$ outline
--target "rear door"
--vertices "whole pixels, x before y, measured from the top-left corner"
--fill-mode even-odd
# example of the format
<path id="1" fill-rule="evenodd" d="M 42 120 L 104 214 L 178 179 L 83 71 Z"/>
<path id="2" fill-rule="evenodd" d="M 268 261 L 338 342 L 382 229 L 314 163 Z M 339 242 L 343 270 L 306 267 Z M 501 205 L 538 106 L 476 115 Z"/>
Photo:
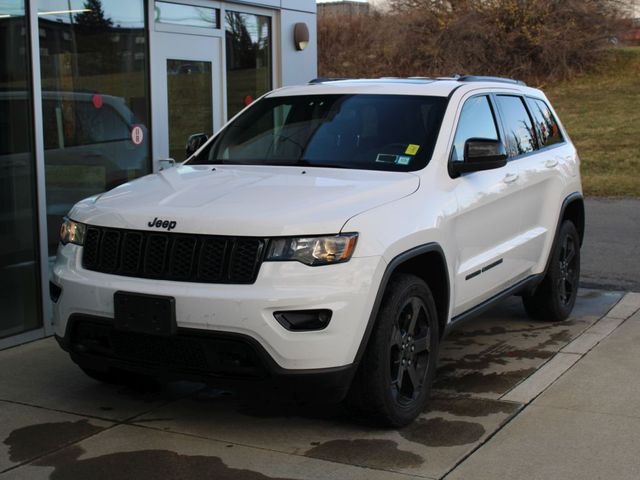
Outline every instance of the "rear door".
<path id="1" fill-rule="evenodd" d="M 532 273 L 540 273 L 544 267 L 553 242 L 567 181 L 578 174 L 578 162 L 575 148 L 565 137 L 555 115 L 545 98 L 526 97 L 527 104 L 535 125 L 539 143 L 539 150 L 536 155 L 523 159 L 523 168 L 527 173 L 530 185 L 530 197 L 524 207 L 524 219 L 527 230 L 544 232 L 541 241 L 529 248 L 527 261 L 531 265 Z"/>
<path id="2" fill-rule="evenodd" d="M 518 95 L 504 93 L 496 95 L 496 102 L 501 116 L 511 163 L 519 177 L 519 185 L 518 200 L 522 206 L 521 229 L 515 255 L 523 273 L 527 275 L 539 273 L 542 257 L 546 258 L 545 252 L 549 249 L 555 232 L 559 210 L 562 203 L 563 177 L 560 170 L 566 162 L 562 136 L 558 126 L 545 103 Z"/>

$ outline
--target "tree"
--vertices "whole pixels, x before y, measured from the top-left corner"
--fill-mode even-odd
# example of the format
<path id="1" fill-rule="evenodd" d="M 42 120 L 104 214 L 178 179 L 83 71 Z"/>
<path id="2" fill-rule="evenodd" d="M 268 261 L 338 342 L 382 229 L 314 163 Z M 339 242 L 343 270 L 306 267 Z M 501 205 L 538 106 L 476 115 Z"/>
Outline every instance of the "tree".
<path id="1" fill-rule="evenodd" d="M 105 18 L 101 0 L 85 0 L 83 6 L 85 11 L 75 15 L 75 23 L 80 27 L 85 27 L 89 29 L 107 30 L 113 26 L 112 18 Z"/>
<path id="2" fill-rule="evenodd" d="M 101 0 L 85 0 L 83 7 L 86 11 L 76 14 L 74 18 L 74 25 L 79 74 L 86 76 L 99 75 L 118 71 L 121 67 L 121 53 L 118 47 L 118 43 L 113 41 L 114 28 L 112 19 L 105 16 Z"/>

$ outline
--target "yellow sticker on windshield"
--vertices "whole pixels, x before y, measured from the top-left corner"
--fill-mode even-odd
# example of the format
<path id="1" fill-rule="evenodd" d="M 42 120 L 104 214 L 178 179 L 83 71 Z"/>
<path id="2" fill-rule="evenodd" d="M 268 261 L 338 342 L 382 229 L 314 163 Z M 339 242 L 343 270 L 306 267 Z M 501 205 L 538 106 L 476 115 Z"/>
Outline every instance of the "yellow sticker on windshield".
<path id="1" fill-rule="evenodd" d="M 416 155 L 419 150 L 420 146 L 418 145 L 413 144 L 409 144 L 406 150 L 405 149 L 405 154 L 410 155 Z"/>

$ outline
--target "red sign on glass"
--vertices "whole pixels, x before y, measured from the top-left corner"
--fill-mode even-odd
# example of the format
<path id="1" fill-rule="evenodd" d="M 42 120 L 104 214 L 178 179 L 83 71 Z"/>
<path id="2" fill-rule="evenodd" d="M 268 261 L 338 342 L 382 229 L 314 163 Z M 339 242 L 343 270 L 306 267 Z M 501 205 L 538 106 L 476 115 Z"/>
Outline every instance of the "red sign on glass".
<path id="1" fill-rule="evenodd" d="M 102 108 L 103 104 L 103 99 L 101 95 L 97 94 L 95 94 L 94 96 L 93 94 L 92 100 L 93 106 L 97 109 L 98 109 Z"/>
<path id="2" fill-rule="evenodd" d="M 137 125 L 132 128 L 131 133 L 131 140 L 135 145 L 139 145 L 143 143 L 144 137 L 144 133 L 142 127 L 138 125 Z"/>

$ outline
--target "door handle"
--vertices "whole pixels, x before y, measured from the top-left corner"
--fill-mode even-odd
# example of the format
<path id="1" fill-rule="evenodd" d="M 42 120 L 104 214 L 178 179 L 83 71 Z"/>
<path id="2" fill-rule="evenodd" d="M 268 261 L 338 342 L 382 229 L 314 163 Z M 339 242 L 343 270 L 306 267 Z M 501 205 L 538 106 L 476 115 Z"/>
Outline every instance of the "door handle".
<path id="1" fill-rule="evenodd" d="M 518 173 L 507 173 L 503 179 L 503 182 L 508 184 L 511 183 L 515 182 L 518 178 L 519 177 Z"/>
<path id="2" fill-rule="evenodd" d="M 558 158 L 552 158 L 554 159 L 550 159 L 545 162 L 545 167 L 548 168 L 553 168 L 559 164 Z"/>

